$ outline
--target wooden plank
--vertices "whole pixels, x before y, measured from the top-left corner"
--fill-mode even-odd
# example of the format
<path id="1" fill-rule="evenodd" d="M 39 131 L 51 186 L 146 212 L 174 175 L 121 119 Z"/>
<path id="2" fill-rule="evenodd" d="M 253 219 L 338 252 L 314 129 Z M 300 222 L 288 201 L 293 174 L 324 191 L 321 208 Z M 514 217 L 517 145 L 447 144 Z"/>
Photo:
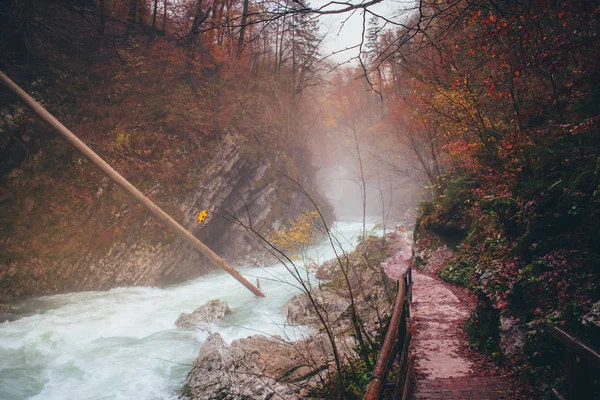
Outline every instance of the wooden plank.
<path id="1" fill-rule="evenodd" d="M 499 375 L 492 377 L 469 377 L 451 378 L 427 380 L 420 380 L 418 383 L 418 387 L 422 390 L 434 391 L 445 390 L 468 390 L 477 387 L 483 387 L 495 390 L 510 390 L 506 386 L 507 379 Z"/>
<path id="2" fill-rule="evenodd" d="M 414 400 L 437 399 L 471 399 L 475 400 L 482 399 L 511 399 L 512 395 L 511 388 L 507 387 L 505 378 L 501 377 L 473 377 L 471 378 L 453 378 L 430 380 L 422 380 L 417 382 L 414 393 Z"/>
<path id="3" fill-rule="evenodd" d="M 504 392 L 451 392 L 429 393 L 414 392 L 413 400 L 435 400 L 439 399 L 450 400 L 512 400 L 511 394 Z"/>
<path id="4" fill-rule="evenodd" d="M 550 334 L 578 355 L 590 363 L 596 368 L 600 368 L 600 351 L 594 347 L 578 339 L 574 336 L 563 330 L 555 326 L 550 328 Z"/>

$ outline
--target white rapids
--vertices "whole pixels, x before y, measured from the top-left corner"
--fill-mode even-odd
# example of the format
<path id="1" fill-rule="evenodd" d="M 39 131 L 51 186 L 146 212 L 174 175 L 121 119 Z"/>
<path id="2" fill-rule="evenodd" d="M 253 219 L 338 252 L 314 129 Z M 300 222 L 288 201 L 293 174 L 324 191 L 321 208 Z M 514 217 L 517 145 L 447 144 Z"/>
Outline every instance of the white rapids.
<path id="1" fill-rule="evenodd" d="M 258 276 L 266 298 L 260 300 L 226 273 L 216 272 L 185 283 L 165 288 L 133 287 L 115 289 L 103 292 L 87 292 L 48 296 L 22 302 L 14 305 L 23 317 L 13 321 L 0 323 L 0 400 L 30 399 L 93 400 L 107 399 L 177 399 L 201 344 L 209 336 L 207 332 L 176 329 L 174 323 L 181 312 L 189 312 L 215 298 L 227 301 L 233 313 L 213 327 L 212 332 L 218 332 L 228 341 L 258 333 L 273 334 L 297 338 L 307 332 L 287 325 L 281 307 L 294 295 L 300 292 L 286 268 L 280 264 L 267 267 L 246 267 L 239 270 L 253 283 Z M 361 230 L 361 222 L 339 222 L 333 225 L 337 237 L 347 251 L 351 251 Z M 333 248 L 325 242 L 309 249 L 307 255 L 318 264 L 333 257 Z"/>

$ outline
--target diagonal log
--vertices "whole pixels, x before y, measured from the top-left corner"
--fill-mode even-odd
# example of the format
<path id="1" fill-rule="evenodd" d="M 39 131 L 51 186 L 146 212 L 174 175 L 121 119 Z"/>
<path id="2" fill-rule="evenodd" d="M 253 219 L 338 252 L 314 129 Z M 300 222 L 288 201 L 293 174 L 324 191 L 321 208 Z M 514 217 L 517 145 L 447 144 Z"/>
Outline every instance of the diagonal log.
<path id="1" fill-rule="evenodd" d="M 233 277 L 258 297 L 264 297 L 264 293 L 246 280 L 243 276 L 224 260 L 177 222 L 136 188 L 92 150 L 74 134 L 8 77 L 0 71 L 0 81 L 13 92 L 37 114 L 68 141 L 72 145 L 97 166 L 111 179 L 143 206 L 147 208 L 155 217 L 180 237 L 186 241 Z"/>

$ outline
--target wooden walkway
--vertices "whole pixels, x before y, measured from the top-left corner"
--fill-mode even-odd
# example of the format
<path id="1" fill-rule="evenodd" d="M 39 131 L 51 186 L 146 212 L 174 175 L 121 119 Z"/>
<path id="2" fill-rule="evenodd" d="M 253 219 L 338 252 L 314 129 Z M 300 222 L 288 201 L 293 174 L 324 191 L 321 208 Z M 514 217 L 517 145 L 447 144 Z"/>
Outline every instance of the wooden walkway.
<path id="1" fill-rule="evenodd" d="M 469 399 L 503 399 L 508 400 L 512 399 L 511 390 L 506 387 L 506 380 L 502 377 L 467 377 L 465 378 L 456 378 L 438 379 L 430 380 L 426 379 L 417 381 L 413 395 L 413 400 L 423 400 L 444 399 L 448 400 Z"/>
<path id="2" fill-rule="evenodd" d="M 414 283 L 411 325 L 413 333 L 413 340 L 411 344 L 414 361 L 415 383 L 412 400 L 444 399 L 448 400 L 469 399 L 512 399 L 512 380 L 499 376 L 478 376 L 475 365 L 466 355 L 468 347 L 467 339 L 463 331 L 463 325 L 470 312 L 469 306 L 460 300 L 447 285 L 437 279 L 413 270 L 413 279 Z"/>

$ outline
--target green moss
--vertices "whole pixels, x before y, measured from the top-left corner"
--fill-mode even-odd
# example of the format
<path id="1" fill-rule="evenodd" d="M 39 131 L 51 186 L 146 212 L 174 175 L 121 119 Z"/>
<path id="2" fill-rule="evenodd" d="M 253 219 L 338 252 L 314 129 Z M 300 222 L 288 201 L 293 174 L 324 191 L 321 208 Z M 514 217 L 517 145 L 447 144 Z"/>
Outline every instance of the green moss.
<path id="1" fill-rule="evenodd" d="M 457 257 L 449 262 L 439 273 L 441 279 L 447 282 L 453 283 L 466 288 L 473 289 L 474 285 L 473 281 L 474 279 L 474 273 L 475 269 L 474 266 L 459 257 Z"/>

